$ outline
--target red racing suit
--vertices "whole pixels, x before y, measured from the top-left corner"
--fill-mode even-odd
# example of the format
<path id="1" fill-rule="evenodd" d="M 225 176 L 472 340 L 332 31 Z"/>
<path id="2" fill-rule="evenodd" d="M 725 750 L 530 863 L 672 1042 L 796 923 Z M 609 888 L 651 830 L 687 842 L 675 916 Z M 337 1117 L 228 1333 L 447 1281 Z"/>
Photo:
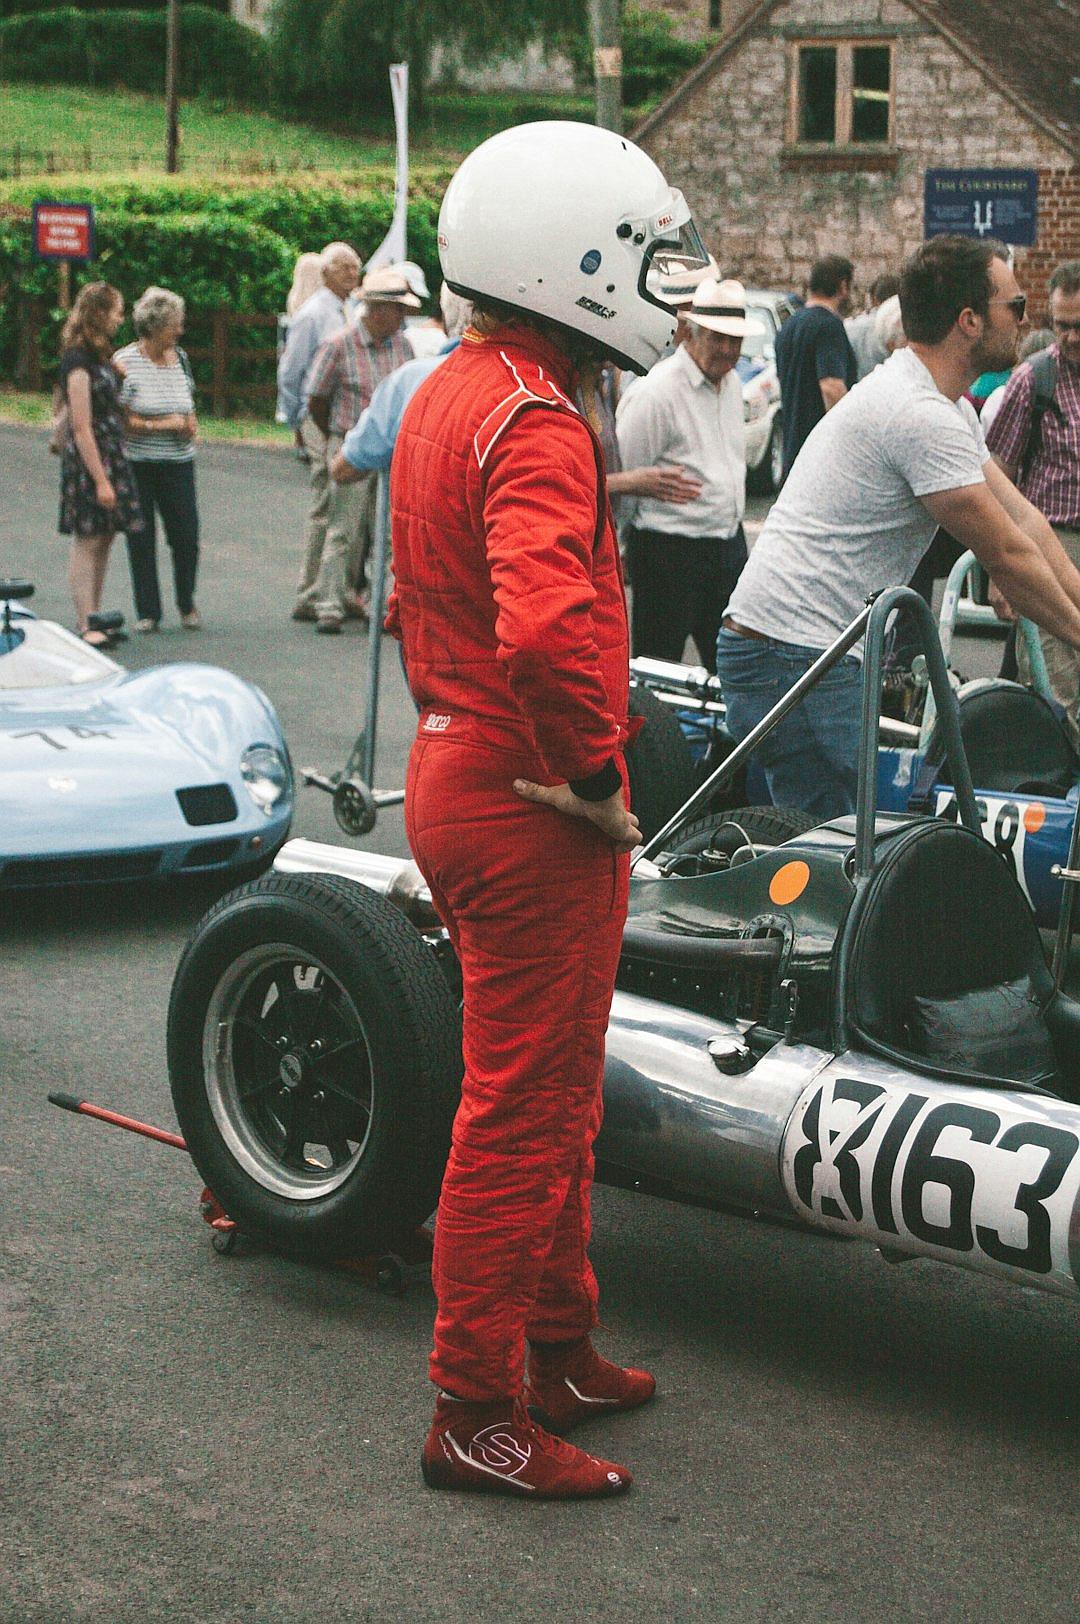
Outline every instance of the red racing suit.
<path id="1" fill-rule="evenodd" d="M 595 1325 L 597 1290 L 587 1257 L 593 1142 L 600 1123 L 603 1047 L 627 903 L 629 861 L 590 823 L 520 799 L 511 788 L 516 777 L 546 784 L 583 781 L 594 791 L 617 771 L 625 790 L 629 651 L 623 583 L 598 442 L 568 397 L 574 373 L 562 352 L 531 329 L 515 323 L 483 338 L 473 333 L 421 387 L 405 412 L 391 471 L 394 583 L 386 627 L 401 639 L 410 686 L 421 712 L 407 777 L 405 814 L 410 845 L 457 950 L 464 982 L 464 1081 L 437 1217 L 433 1277 L 438 1305 L 430 1376 L 437 1385 L 469 1401 L 518 1396 L 523 1387 L 524 1340 L 570 1341 Z"/>

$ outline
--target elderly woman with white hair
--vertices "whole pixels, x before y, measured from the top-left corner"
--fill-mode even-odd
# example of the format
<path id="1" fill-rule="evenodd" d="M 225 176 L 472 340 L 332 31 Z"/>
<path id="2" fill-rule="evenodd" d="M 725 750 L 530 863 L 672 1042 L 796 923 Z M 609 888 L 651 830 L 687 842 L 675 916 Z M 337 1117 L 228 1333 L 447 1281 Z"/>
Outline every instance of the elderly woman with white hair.
<path id="1" fill-rule="evenodd" d="M 194 472 L 195 416 L 192 374 L 186 357 L 178 342 L 184 328 L 185 308 L 183 299 L 165 288 L 149 287 L 132 310 L 137 341 L 121 350 L 114 359 L 125 375 L 120 397 L 125 413 L 125 450 L 136 478 L 144 525 L 126 534 L 136 611 L 135 630 L 144 634 L 157 631 L 163 616 L 156 553 L 156 514 L 160 514 L 172 558 L 176 602 L 182 627 L 196 631 L 202 623 L 194 599 L 199 549 L 199 525 Z"/>

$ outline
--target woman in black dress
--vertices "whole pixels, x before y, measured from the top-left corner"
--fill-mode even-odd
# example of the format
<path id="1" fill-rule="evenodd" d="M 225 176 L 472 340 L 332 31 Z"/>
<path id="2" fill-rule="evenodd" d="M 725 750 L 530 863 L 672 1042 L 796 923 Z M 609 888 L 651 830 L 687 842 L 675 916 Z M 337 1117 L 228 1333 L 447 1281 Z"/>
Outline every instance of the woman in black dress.
<path id="1" fill-rule="evenodd" d="M 59 531 L 72 537 L 69 580 L 77 617 L 77 629 L 85 641 L 99 647 L 112 641 L 106 633 L 88 629 L 89 617 L 99 610 L 109 555 L 115 533 L 140 529 L 142 520 L 134 477 L 123 448 L 123 418 L 119 400 L 119 375 L 112 364 L 113 338 L 124 317 L 122 295 L 111 285 L 99 281 L 82 287 L 63 330 L 60 383 L 68 409 L 68 429 L 62 456 Z"/>

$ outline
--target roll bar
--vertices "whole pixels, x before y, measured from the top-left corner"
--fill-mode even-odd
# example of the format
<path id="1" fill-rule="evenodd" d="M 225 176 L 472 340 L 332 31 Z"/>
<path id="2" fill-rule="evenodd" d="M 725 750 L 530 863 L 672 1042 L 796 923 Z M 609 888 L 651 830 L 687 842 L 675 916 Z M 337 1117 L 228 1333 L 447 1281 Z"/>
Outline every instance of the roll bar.
<path id="1" fill-rule="evenodd" d="M 948 574 L 943 594 L 938 625 L 939 640 L 947 663 L 949 662 L 960 597 L 965 583 L 979 564 L 974 554 L 969 549 L 957 559 Z M 1031 685 L 1038 694 L 1049 702 L 1054 703 L 1043 652 L 1037 628 L 1029 619 L 1018 617 L 1018 636 L 1023 638 L 1028 657 L 1031 675 Z M 927 693 L 920 731 L 920 749 L 926 751 L 937 713 L 932 693 Z"/>
<path id="2" fill-rule="evenodd" d="M 878 725 L 886 622 L 896 609 L 908 609 L 914 614 L 926 661 L 930 685 L 941 719 L 947 760 L 951 773 L 961 822 L 977 834 L 981 829 L 969 770 L 960 732 L 958 711 L 933 617 L 925 601 L 908 587 L 892 587 L 874 596 L 847 629 L 828 647 L 771 710 L 732 751 L 660 831 L 635 854 L 634 863 L 660 852 L 673 834 L 682 828 L 746 762 L 763 739 L 797 706 L 803 697 L 865 636 L 855 849 L 856 878 L 868 876 L 872 865 L 876 802 Z"/>

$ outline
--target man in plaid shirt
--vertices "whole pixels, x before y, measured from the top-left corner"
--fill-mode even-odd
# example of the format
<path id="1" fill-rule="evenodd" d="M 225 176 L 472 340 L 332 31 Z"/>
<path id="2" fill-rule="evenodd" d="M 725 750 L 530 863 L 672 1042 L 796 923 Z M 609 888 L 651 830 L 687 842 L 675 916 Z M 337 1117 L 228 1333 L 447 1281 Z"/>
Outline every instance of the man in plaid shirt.
<path id="1" fill-rule="evenodd" d="M 328 471 L 347 434 L 369 403 L 377 383 L 413 357 L 402 330 L 407 311 L 421 306 L 401 272 L 381 268 L 368 273 L 359 288 L 363 305 L 357 320 L 330 337 L 317 352 L 309 372 L 307 412 L 322 442 L 320 452 Z M 339 633 L 347 612 L 360 612 L 353 584 L 362 570 L 362 536 L 369 530 L 375 475 L 364 480 L 350 485 L 331 484 L 325 534 L 316 557 L 311 548 L 305 563 L 305 584 L 294 617 L 314 620 L 319 633 Z"/>
<path id="2" fill-rule="evenodd" d="M 1080 567 L 1080 259 L 1060 264 L 1050 279 L 1050 311 L 1055 340 L 1049 351 L 1056 366 L 1056 383 L 1052 403 L 1043 414 L 1032 456 L 1026 456 L 1032 425 L 1035 390 L 1031 360 L 1019 366 L 1010 379 L 1000 408 L 986 434 L 986 444 L 1001 468 L 1029 500 L 1048 519 L 1070 560 Z M 1080 745 L 1080 650 L 1047 632 L 1039 630 L 1052 690 L 1065 712 L 1073 745 Z M 1017 646 L 1021 678 L 1028 678 L 1026 651 Z"/>

